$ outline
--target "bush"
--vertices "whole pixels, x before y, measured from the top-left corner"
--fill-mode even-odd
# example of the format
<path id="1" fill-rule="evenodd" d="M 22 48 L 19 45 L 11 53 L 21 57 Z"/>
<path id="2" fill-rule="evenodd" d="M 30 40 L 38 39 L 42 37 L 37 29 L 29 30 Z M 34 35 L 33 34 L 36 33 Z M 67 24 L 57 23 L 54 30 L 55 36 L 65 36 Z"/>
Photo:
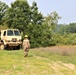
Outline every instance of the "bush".
<path id="1" fill-rule="evenodd" d="M 58 44 L 70 45 L 76 45 L 76 34 L 64 34 L 66 35 L 60 36 L 57 38 L 60 39 L 58 43 L 56 44 L 60 43 Z"/>

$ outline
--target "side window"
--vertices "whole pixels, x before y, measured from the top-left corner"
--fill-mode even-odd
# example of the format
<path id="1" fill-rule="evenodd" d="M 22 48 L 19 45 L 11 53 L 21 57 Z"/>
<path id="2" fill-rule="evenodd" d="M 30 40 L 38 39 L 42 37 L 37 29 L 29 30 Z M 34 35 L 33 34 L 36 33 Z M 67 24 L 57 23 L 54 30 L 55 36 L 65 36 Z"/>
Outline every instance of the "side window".
<path id="1" fill-rule="evenodd" d="M 6 36 L 6 32 L 5 30 L 3 36 Z"/>

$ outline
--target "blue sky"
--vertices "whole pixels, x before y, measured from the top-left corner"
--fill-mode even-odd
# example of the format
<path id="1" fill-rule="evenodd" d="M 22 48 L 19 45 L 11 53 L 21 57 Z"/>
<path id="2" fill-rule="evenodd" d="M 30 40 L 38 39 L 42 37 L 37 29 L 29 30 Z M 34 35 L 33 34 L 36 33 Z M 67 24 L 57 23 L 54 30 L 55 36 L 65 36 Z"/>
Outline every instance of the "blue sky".
<path id="1" fill-rule="evenodd" d="M 31 5 L 33 1 L 35 1 L 37 4 L 39 9 L 39 13 L 40 11 L 45 17 L 48 13 L 49 14 L 54 11 L 56 11 L 59 15 L 60 16 L 62 17 L 61 20 L 60 19 L 58 23 L 61 24 L 67 23 L 66 24 L 75 22 L 76 24 L 76 7 L 75 9 L 76 5 L 76 0 L 31 0 L 27 0 L 30 5 Z M 16 0 L 0 0 L 1 1 L 5 2 L 6 4 L 10 5 L 11 1 L 12 2 Z"/>

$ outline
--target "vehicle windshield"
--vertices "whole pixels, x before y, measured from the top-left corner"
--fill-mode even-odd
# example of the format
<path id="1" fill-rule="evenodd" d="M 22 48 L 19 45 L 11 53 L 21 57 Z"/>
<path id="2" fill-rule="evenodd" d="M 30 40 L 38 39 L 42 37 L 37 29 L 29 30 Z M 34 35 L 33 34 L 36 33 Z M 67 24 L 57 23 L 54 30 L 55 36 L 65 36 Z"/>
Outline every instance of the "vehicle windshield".
<path id="1" fill-rule="evenodd" d="M 17 30 L 7 30 L 7 36 L 20 36 L 20 32 Z"/>
<path id="2" fill-rule="evenodd" d="M 16 36 L 20 36 L 20 34 L 18 30 L 14 30 L 15 37 Z"/>
<path id="3" fill-rule="evenodd" d="M 7 30 L 7 35 L 10 36 L 14 36 L 13 31 L 11 30 Z"/>

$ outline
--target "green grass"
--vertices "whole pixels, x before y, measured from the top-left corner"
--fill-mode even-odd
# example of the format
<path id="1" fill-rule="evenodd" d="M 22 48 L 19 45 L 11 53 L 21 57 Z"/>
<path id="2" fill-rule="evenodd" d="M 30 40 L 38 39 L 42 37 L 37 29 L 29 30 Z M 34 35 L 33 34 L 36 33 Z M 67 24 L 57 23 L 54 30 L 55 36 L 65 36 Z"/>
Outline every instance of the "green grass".
<path id="1" fill-rule="evenodd" d="M 58 53 L 53 53 L 49 50 L 40 50 L 30 49 L 28 57 L 25 58 L 23 52 L 23 50 L 11 50 L 13 51 L 9 50 L 11 51 L 6 50 L 0 51 L 0 75 L 76 75 L 76 54 L 69 55 L 65 56 L 67 55 L 63 55 Z M 65 64 L 71 64 L 72 66 L 71 68 L 64 65 Z M 73 70 L 72 68 L 73 66 Z"/>

